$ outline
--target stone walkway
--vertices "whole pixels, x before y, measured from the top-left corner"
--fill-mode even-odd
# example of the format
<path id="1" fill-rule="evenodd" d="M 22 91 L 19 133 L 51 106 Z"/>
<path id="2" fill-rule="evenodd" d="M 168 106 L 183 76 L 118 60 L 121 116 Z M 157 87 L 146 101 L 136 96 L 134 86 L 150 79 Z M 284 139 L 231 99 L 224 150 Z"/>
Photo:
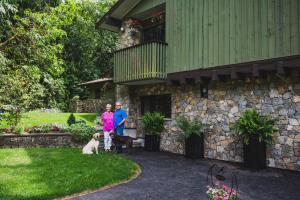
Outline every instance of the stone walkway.
<path id="1" fill-rule="evenodd" d="M 113 188 L 79 197 L 72 198 L 75 200 L 138 200 L 207 200 L 205 185 L 207 185 L 206 179 L 209 166 L 215 163 L 227 167 L 238 176 L 240 200 L 293 200 L 300 199 L 300 172 L 291 172 L 272 169 L 268 169 L 257 172 L 252 172 L 240 169 L 237 165 L 230 164 L 226 162 L 207 160 L 192 160 L 186 159 L 182 156 L 159 152 L 155 153 L 140 151 L 136 151 L 128 157 L 136 162 L 141 166 L 142 174 L 136 179 L 126 184 L 120 185 Z"/>

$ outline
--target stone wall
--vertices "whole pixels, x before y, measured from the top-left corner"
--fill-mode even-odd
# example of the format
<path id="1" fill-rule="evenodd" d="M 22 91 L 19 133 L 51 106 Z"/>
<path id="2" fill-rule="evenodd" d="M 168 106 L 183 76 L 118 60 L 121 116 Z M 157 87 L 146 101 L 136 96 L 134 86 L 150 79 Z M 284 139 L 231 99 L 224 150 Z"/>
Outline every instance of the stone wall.
<path id="1" fill-rule="evenodd" d="M 300 80 L 280 77 L 263 79 L 250 79 L 243 81 L 230 81 L 225 83 L 217 82 L 210 85 L 208 99 L 200 98 L 200 85 L 190 86 L 191 85 L 180 86 L 169 86 L 162 84 L 135 86 L 130 87 L 130 95 L 131 107 L 128 108 L 137 120 L 140 116 L 140 107 L 139 96 L 165 94 L 171 94 L 172 98 L 172 120 L 167 120 L 166 125 L 166 130 L 161 137 L 161 150 L 184 154 L 184 137 L 176 127 L 174 119 L 181 114 L 193 118 L 201 118 L 204 122 L 209 124 L 210 127 L 205 136 L 205 157 L 215 159 L 238 162 L 243 162 L 242 153 L 243 155 L 242 143 L 235 140 L 232 132 L 229 128 L 229 124 L 236 121 L 244 110 L 248 108 L 256 108 L 261 114 L 268 115 L 279 120 L 276 125 L 279 130 L 274 137 L 274 144 L 269 147 L 267 152 L 268 166 L 272 167 L 295 170 L 300 170 Z M 138 133 L 141 134 L 139 123 L 137 122 Z"/>
<path id="2" fill-rule="evenodd" d="M 131 19 L 130 19 L 123 21 L 120 32 L 119 32 L 117 44 L 117 49 L 121 49 L 132 46 L 140 44 L 141 40 L 141 34 L 140 29 L 138 25 L 135 25 L 135 20 Z"/>
<path id="3" fill-rule="evenodd" d="M 105 110 L 106 104 L 114 104 L 114 100 L 115 101 L 113 98 L 108 98 L 104 97 L 100 99 L 90 99 L 74 101 L 70 103 L 70 112 L 79 113 L 91 113 L 102 112 Z"/>
<path id="4" fill-rule="evenodd" d="M 23 147 L 21 148 L 32 147 L 80 147 L 84 146 L 73 141 L 72 136 L 71 134 L 67 133 L 49 133 L 47 134 L 41 134 L 19 135 L 0 135 L 0 148 L 16 148 Z"/>

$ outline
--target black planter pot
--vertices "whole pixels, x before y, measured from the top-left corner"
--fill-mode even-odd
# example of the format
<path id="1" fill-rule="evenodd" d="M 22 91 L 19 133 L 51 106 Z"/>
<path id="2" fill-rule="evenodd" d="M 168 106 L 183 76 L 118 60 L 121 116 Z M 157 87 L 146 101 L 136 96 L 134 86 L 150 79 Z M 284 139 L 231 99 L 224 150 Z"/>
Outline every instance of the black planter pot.
<path id="1" fill-rule="evenodd" d="M 145 144 L 144 149 L 147 151 L 159 151 L 160 149 L 160 135 L 145 135 Z"/>
<path id="2" fill-rule="evenodd" d="M 254 169 L 262 169 L 266 168 L 266 143 L 262 141 L 263 142 L 259 142 L 259 137 L 255 135 L 256 136 L 251 136 L 249 140 L 249 144 L 248 145 L 244 144 L 243 146 L 244 154 L 244 166 L 245 168 Z"/>
<path id="3" fill-rule="evenodd" d="M 204 138 L 202 133 L 201 136 L 195 135 L 193 135 L 185 139 L 185 157 L 195 159 L 200 158 L 204 158 Z"/>

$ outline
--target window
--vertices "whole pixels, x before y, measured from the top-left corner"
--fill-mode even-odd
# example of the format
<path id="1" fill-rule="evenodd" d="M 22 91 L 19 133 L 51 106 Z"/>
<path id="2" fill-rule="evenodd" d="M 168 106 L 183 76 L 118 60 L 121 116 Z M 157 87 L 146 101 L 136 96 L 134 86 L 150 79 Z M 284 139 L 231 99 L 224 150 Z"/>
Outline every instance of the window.
<path id="1" fill-rule="evenodd" d="M 171 95 L 169 94 L 165 95 L 160 95 L 144 96 L 140 97 L 141 103 L 141 113 L 142 115 L 147 112 L 160 112 L 163 116 L 167 118 L 171 118 Z"/>
<path id="2" fill-rule="evenodd" d="M 96 88 L 95 91 L 95 99 L 100 99 L 101 91 L 101 89 L 100 88 Z"/>
<path id="3" fill-rule="evenodd" d="M 165 40 L 165 25 L 164 23 L 160 23 L 162 24 L 155 25 L 151 27 L 147 28 L 146 27 L 143 31 L 142 38 L 143 43 L 155 41 L 159 41 L 164 42 Z"/>

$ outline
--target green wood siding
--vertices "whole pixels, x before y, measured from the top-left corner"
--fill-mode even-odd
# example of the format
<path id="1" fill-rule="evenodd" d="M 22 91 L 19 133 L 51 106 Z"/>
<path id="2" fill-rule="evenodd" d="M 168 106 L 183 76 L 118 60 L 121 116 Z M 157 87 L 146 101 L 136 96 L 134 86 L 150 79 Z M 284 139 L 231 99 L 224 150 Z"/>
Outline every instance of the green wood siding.
<path id="1" fill-rule="evenodd" d="M 166 42 L 168 43 L 167 56 L 167 73 L 189 70 L 245 62 L 300 54 L 300 0 L 166 0 Z M 143 1 L 143 5 L 149 4 L 150 1 Z"/>
<path id="2" fill-rule="evenodd" d="M 166 2 L 166 0 L 143 0 L 131 11 L 130 12 L 127 16 L 134 16 L 134 15 L 142 13 L 148 10 L 157 6 Z"/>
<path id="3" fill-rule="evenodd" d="M 166 55 L 165 47 L 166 49 L 166 44 L 158 42 L 152 42 L 146 44 L 134 46 L 115 52 L 114 57 L 114 82 L 119 83 L 131 81 L 135 81 L 149 79 L 166 79 L 166 72 L 165 59 Z"/>

